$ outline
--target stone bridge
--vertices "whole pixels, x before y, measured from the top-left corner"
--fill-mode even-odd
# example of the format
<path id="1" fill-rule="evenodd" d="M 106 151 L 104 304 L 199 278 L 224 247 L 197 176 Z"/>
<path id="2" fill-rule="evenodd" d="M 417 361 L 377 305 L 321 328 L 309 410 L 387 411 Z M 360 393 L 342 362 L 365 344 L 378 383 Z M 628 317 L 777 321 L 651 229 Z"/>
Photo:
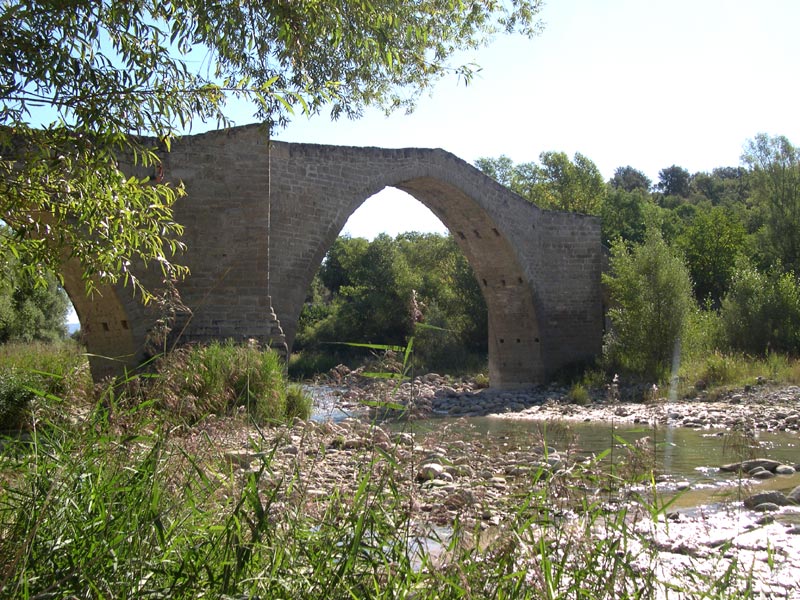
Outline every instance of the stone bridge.
<path id="1" fill-rule="evenodd" d="M 389 186 L 403 190 L 428 207 L 448 228 L 471 265 L 487 300 L 489 332 L 488 349 L 490 382 L 493 387 L 508 388 L 544 381 L 558 369 L 593 358 L 601 349 L 602 326 L 600 222 L 594 217 L 542 210 L 509 191 L 454 155 L 439 149 L 378 149 L 271 142 L 260 126 L 246 126 L 181 138 L 162 159 L 166 180 L 184 183 L 188 194 L 175 205 L 175 218 L 185 227 L 184 238 L 188 250 L 177 259 L 189 267 L 192 275 L 177 285 L 183 302 L 192 315 L 180 315 L 173 329 L 181 341 L 254 338 L 264 342 L 270 341 L 270 303 L 280 321 L 290 348 L 295 337 L 298 318 L 314 274 L 350 215 L 370 196 Z M 77 270 L 65 267 L 66 286 L 79 317 L 96 379 L 136 364 L 144 357 L 146 341 L 159 315 L 155 306 L 143 307 L 127 287 L 104 288 L 101 295 L 86 299 Z M 156 273 L 142 277 L 151 288 L 161 286 Z"/>

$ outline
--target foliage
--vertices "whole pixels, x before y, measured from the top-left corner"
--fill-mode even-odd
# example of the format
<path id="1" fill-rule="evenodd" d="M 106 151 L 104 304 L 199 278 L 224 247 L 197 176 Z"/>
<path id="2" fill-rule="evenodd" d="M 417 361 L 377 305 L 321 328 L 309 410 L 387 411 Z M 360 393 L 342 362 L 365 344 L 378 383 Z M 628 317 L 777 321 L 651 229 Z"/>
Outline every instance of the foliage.
<path id="1" fill-rule="evenodd" d="M 623 189 L 611 189 L 605 199 L 600 213 L 603 243 L 609 245 L 616 239 L 621 239 L 627 242 L 640 243 L 644 241 L 647 226 L 649 205 L 652 204 L 647 193 L 639 188 L 628 192 Z"/>
<path id="2" fill-rule="evenodd" d="M 308 356 L 322 352 L 335 356 L 334 360 L 318 363 L 324 366 L 336 361 L 349 361 L 353 356 L 346 348 L 332 343 L 346 341 L 372 342 L 402 345 L 414 334 L 422 339 L 415 357 L 417 364 L 432 369 L 463 369 L 474 361 L 471 357 L 486 355 L 487 319 L 485 302 L 471 269 L 452 237 L 435 234 L 406 233 L 393 238 L 382 234 L 369 243 L 366 239 L 342 237 L 335 242 L 326 256 L 301 315 L 295 349 Z M 419 301 L 423 320 L 434 327 L 415 333 L 408 300 L 415 294 Z M 293 373 L 302 366 L 296 359 Z"/>
<path id="3" fill-rule="evenodd" d="M 27 409 L 36 395 L 31 386 L 30 374 L 11 369 L 3 369 L 0 373 L 0 431 L 22 429 L 27 421 Z"/>
<path id="4" fill-rule="evenodd" d="M 296 390 L 287 391 L 283 374 L 283 360 L 275 351 L 261 349 L 256 346 L 214 342 L 207 345 L 180 348 L 160 358 L 156 365 L 157 376 L 148 379 L 142 393 L 150 396 L 176 417 L 192 423 L 210 414 L 221 415 L 232 415 L 240 408 L 246 411 L 257 423 L 280 422 L 299 416 L 307 419 L 310 413 L 310 403 Z"/>
<path id="5" fill-rule="evenodd" d="M 611 248 L 610 274 L 604 275 L 603 280 L 609 290 L 612 306 L 608 313 L 613 327 L 607 337 L 606 347 L 611 364 L 647 379 L 661 381 L 669 372 L 676 347 L 680 342 L 689 313 L 693 305 L 689 275 L 682 261 L 657 234 L 650 234 L 643 245 L 630 249 L 623 241 L 617 241 Z"/>
<path id="6" fill-rule="evenodd" d="M 67 334 L 65 323 L 69 306 L 69 299 L 52 274 L 42 273 L 40 277 L 35 278 L 30 275 L 30 265 L 8 253 L 3 262 L 0 283 L 0 343 L 11 341 L 55 341 L 65 338 Z"/>
<path id="7" fill-rule="evenodd" d="M 32 427 L 32 411 L 36 408 L 39 419 L 64 419 L 69 417 L 54 399 L 64 399 L 69 402 L 80 404 L 81 399 L 91 396 L 92 382 L 86 357 L 77 343 L 72 340 L 64 340 L 57 343 L 7 343 L 0 346 L 0 430 L 19 429 L 28 429 Z M 44 409 L 54 409 L 53 414 L 46 414 Z M 37 402 L 41 397 L 49 401 Z"/>
<path id="8" fill-rule="evenodd" d="M 681 369 L 681 380 L 686 382 L 687 386 L 683 391 L 684 395 L 695 396 L 700 388 L 706 390 L 710 397 L 735 387 L 740 388 L 768 382 L 779 382 L 797 385 L 800 381 L 800 362 L 795 358 L 773 353 L 760 357 L 729 351 L 713 351 L 705 354 L 692 356 L 682 362 Z"/>
<path id="9" fill-rule="evenodd" d="M 609 181 L 609 185 L 613 188 L 627 192 L 632 192 L 635 190 L 640 190 L 648 193 L 652 184 L 651 180 L 642 172 L 630 166 L 624 167 L 619 167 L 615 170 L 614 175 Z"/>
<path id="10" fill-rule="evenodd" d="M 313 407 L 313 399 L 300 385 L 289 385 L 286 390 L 286 398 L 285 403 L 286 407 L 284 413 L 287 422 L 291 422 L 297 418 L 304 420 L 308 419 L 311 415 Z"/>
<path id="11" fill-rule="evenodd" d="M 738 258 L 746 251 L 745 240 L 746 233 L 743 225 L 731 212 L 720 207 L 715 207 L 708 210 L 701 210 L 697 212 L 691 222 L 676 241 L 683 254 L 694 285 L 695 297 L 702 302 L 709 300 L 713 306 L 718 306 L 727 289 Z"/>
<path id="12" fill-rule="evenodd" d="M 589 158 L 577 152 L 572 160 L 563 152 L 542 152 L 539 157 L 541 164 L 531 163 L 513 164 L 508 157 L 502 155 L 499 159 L 479 158 L 475 163 L 479 169 L 516 193 L 543 208 L 599 215 L 606 192 L 606 187 L 598 168 Z"/>
<path id="13" fill-rule="evenodd" d="M 800 286 L 794 274 L 774 269 L 767 274 L 745 263 L 739 265 L 734 274 L 730 289 L 723 300 L 720 313 L 724 338 L 730 348 L 761 356 L 771 352 L 786 353 L 796 356 L 800 355 Z"/>
<path id="14" fill-rule="evenodd" d="M 590 397 L 587 389 L 583 385 L 576 383 L 570 389 L 568 395 L 569 398 L 572 403 L 580 405 L 587 405 L 590 401 Z"/>
<path id="15" fill-rule="evenodd" d="M 656 190 L 665 196 L 675 196 L 685 198 L 689 196 L 690 192 L 690 173 L 685 169 L 676 165 L 660 170 L 659 172 L 659 181 L 656 185 Z"/>
<path id="16" fill-rule="evenodd" d="M 283 124 L 297 106 L 312 114 L 330 105 L 332 116 L 359 116 L 366 105 L 410 109 L 421 92 L 450 71 L 470 80 L 475 66 L 449 65 L 456 51 L 482 46 L 497 32 L 518 32 L 531 37 L 538 32 L 539 0 L 466 4 L 455 0 L 427 0 L 410 5 L 394 0 L 368 4 L 343 0 L 320 3 L 269 3 L 257 5 L 228 1 L 210 3 L 189 1 L 120 3 L 79 0 L 69 3 L 1 2 L 0 24 L 6 34 L 0 55 L 0 210 L 14 234 L 0 243 L 35 258 L 34 262 L 56 273 L 66 255 L 79 262 L 88 290 L 102 283 L 123 280 L 146 294 L 135 274 L 141 262 L 156 264 L 168 279 L 187 273 L 175 260 L 182 228 L 172 218 L 172 205 L 184 192 L 163 182 L 159 159 L 173 137 L 189 128 L 195 119 L 226 123 L 225 104 L 230 97 L 252 101 L 256 117 L 269 125 Z M 140 166 L 135 178 L 119 163 Z"/>
<path id="17" fill-rule="evenodd" d="M 732 209 L 738 205 L 742 207 L 749 197 L 749 172 L 743 167 L 719 167 L 713 169 L 711 173 L 698 172 L 692 175 L 690 184 L 691 194 L 707 199 L 714 206 L 722 205 Z"/>
<path id="18" fill-rule="evenodd" d="M 762 218 L 762 227 L 759 233 L 759 245 L 762 265 L 773 266 L 780 262 L 785 269 L 800 272 L 800 151 L 784 136 L 771 137 L 762 133 L 746 143 L 742 161 L 750 167 L 752 196 Z"/>

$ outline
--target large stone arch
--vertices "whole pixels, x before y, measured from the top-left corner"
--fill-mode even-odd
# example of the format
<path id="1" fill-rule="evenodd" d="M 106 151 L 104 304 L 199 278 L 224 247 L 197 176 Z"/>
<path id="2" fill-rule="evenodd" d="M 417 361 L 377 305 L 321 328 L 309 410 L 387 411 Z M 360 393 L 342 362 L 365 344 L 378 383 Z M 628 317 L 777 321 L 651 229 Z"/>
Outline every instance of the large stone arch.
<path id="1" fill-rule="evenodd" d="M 489 330 L 489 374 L 494 386 L 504 387 L 543 380 L 546 375 L 541 355 L 541 345 L 535 299 L 530 286 L 525 285 L 526 276 L 514 248 L 502 234 L 500 226 L 466 191 L 451 183 L 429 163 L 424 169 L 389 169 L 377 172 L 362 190 L 355 191 L 346 208 L 326 231 L 303 277 L 302 290 L 307 290 L 320 263 L 349 218 L 368 198 L 387 187 L 394 187 L 408 193 L 432 211 L 449 230 L 470 264 L 482 290 L 487 306 Z M 291 340 L 294 335 L 293 321 L 287 328 Z M 310 201 L 324 203 L 324 197 Z M 421 174 L 412 176 L 413 170 Z"/>
<path id="2" fill-rule="evenodd" d="M 181 138 L 163 159 L 167 180 L 185 183 L 187 196 L 176 205 L 175 218 L 184 225 L 188 252 L 180 258 L 192 272 L 179 286 L 183 301 L 193 314 L 174 326 L 182 341 L 224 338 L 269 340 L 269 310 L 273 305 L 291 347 L 307 289 L 324 255 L 349 218 L 365 199 L 389 185 L 407 192 L 431 209 L 451 231 L 481 283 L 489 312 L 489 351 L 491 384 L 497 387 L 513 387 L 542 381 L 570 363 L 589 360 L 599 352 L 602 332 L 600 225 L 598 219 L 570 213 L 544 211 L 507 190 L 465 162 L 442 150 L 360 148 L 270 142 L 262 127 L 248 126 Z M 140 353 L 154 315 L 136 307 L 126 292 L 117 290 L 118 301 L 128 319 L 131 334 L 122 334 L 120 348 Z M 145 282 L 155 288 L 160 284 L 155 275 Z"/>

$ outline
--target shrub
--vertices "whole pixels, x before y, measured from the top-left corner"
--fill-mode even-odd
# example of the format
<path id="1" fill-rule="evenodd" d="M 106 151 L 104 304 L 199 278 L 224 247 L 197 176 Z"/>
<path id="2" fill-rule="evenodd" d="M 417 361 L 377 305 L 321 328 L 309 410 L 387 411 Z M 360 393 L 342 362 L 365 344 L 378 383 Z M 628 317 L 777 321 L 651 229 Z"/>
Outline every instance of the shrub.
<path id="1" fill-rule="evenodd" d="M 610 263 L 611 273 L 602 277 L 611 295 L 612 307 L 609 312 L 612 328 L 606 339 L 606 359 L 611 367 L 654 380 L 662 380 L 669 371 L 676 345 L 680 340 L 693 304 L 691 282 L 685 265 L 657 234 L 650 234 L 644 244 L 631 249 L 621 240 L 612 246 Z"/>
<path id="2" fill-rule="evenodd" d="M 285 405 L 286 403 L 285 414 L 287 420 L 292 420 L 297 417 L 305 419 L 311 414 L 313 403 L 312 397 L 299 385 L 292 385 L 287 388 Z"/>
<path id="3" fill-rule="evenodd" d="M 30 425 L 30 410 L 34 399 L 39 396 L 69 400 L 85 401 L 91 398 L 93 386 L 85 354 L 80 346 L 71 339 L 56 343 L 10 343 L 0 346 L 0 430 L 25 429 Z M 64 417 L 63 411 L 54 402 L 42 403 L 43 408 L 53 413 L 50 418 Z"/>
<path id="4" fill-rule="evenodd" d="M 228 415 L 243 407 L 256 422 L 279 421 L 296 416 L 307 418 L 310 412 L 310 404 L 301 412 L 303 403 L 293 400 L 289 411 L 287 405 L 287 395 L 283 361 L 279 354 L 268 349 L 263 350 L 253 345 L 213 342 L 207 345 L 199 345 L 180 348 L 163 357 L 157 365 L 158 377 L 154 378 L 152 394 L 157 397 L 162 406 L 174 412 L 191 423 L 209 414 Z"/>
<path id="5" fill-rule="evenodd" d="M 584 406 L 590 403 L 590 399 L 589 394 L 587 390 L 583 385 L 579 384 L 574 384 L 571 388 L 569 392 L 569 398 L 572 403 Z"/>
<path id="6" fill-rule="evenodd" d="M 723 300 L 720 315 L 724 339 L 729 347 L 747 353 L 763 356 L 770 352 L 785 353 L 796 355 L 800 354 L 800 287 L 793 273 L 781 273 L 776 270 L 766 274 L 748 265 L 740 265 L 736 270 L 730 290 Z"/>
<path id="7" fill-rule="evenodd" d="M 17 369 L 11 368 L 0 371 L 0 430 L 14 430 L 22 428 L 27 420 L 27 413 L 29 406 L 35 395 L 30 386 L 30 375 Z"/>

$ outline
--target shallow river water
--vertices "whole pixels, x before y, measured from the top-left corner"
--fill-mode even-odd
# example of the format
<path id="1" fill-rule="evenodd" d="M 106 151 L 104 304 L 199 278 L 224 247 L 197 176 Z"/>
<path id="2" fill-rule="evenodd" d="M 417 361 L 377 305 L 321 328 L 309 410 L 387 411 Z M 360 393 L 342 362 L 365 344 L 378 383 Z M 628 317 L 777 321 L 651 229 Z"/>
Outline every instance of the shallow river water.
<path id="1" fill-rule="evenodd" d="M 776 490 L 787 492 L 800 484 L 800 473 L 790 476 L 778 476 L 767 481 L 742 480 L 736 473 L 720 472 L 719 466 L 753 457 L 768 458 L 792 465 L 800 465 L 800 437 L 797 432 L 757 432 L 749 450 L 736 449 L 733 437 L 719 429 L 696 429 L 684 427 L 658 427 L 602 422 L 519 420 L 488 416 L 463 418 L 439 417 L 392 424 L 390 428 L 412 430 L 419 435 L 441 436 L 442 441 L 481 439 L 486 442 L 483 449 L 499 453 L 525 448 L 544 439 L 558 452 L 579 459 L 603 453 L 613 448 L 605 460 L 615 459 L 624 456 L 624 446 L 648 437 L 646 446 L 654 450 L 654 468 L 666 481 L 658 489 L 668 494 L 675 493 L 677 487 L 683 488 L 674 503 L 674 507 L 683 509 L 712 504 L 730 498 L 744 483 L 758 491 Z M 315 399 L 314 419 L 335 421 L 359 414 L 339 405 L 339 397 L 334 388 L 315 386 L 309 388 Z"/>
<path id="2" fill-rule="evenodd" d="M 674 491 L 677 484 L 688 484 L 675 501 L 675 508 L 685 508 L 710 504 L 730 497 L 731 493 L 745 483 L 759 491 L 776 490 L 787 492 L 800 484 L 800 472 L 790 476 L 780 476 L 764 481 L 748 480 L 743 482 L 737 474 L 719 471 L 719 466 L 752 457 L 768 458 L 794 465 L 800 464 L 800 438 L 797 432 L 760 432 L 756 434 L 754 447 L 747 450 L 747 455 L 733 447 L 731 438 L 721 430 L 666 427 L 635 426 L 600 422 L 547 422 L 531 420 L 512 420 L 495 417 L 472 417 L 468 419 L 439 418 L 415 421 L 414 428 L 420 433 L 427 431 L 447 431 L 448 437 L 457 436 L 460 430 L 466 435 L 486 437 L 496 443 L 486 445 L 502 451 L 503 446 L 513 449 L 530 445 L 533 440 L 544 438 L 560 453 L 566 452 L 576 458 L 598 455 L 613 448 L 617 458 L 622 457 L 625 444 L 633 444 L 645 437 L 649 438 L 646 445 L 654 450 L 654 464 L 656 472 L 665 476 L 666 482 L 661 491 Z M 606 460 L 611 459 L 613 455 L 609 453 Z"/>

